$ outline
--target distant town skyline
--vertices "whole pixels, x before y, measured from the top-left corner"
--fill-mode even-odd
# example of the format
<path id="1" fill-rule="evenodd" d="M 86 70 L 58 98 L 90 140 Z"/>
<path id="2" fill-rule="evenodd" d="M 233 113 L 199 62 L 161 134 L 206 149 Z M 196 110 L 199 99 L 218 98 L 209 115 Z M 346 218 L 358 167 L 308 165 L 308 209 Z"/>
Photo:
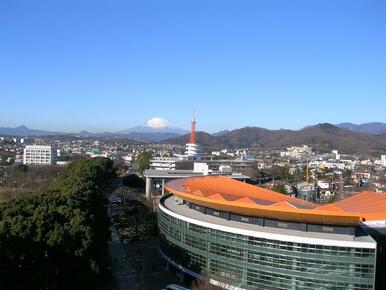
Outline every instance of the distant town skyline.
<path id="1" fill-rule="evenodd" d="M 1 62 L 0 69 L 0 127 L 11 127 L 25 125 L 29 128 L 70 132 L 85 130 L 96 132 L 123 130 L 140 125 L 154 117 L 165 118 L 178 128 L 189 129 L 193 107 L 196 111 L 197 130 L 211 132 L 250 126 L 256 126 L 271 129 L 296 129 L 323 122 L 335 124 L 344 122 L 361 123 L 377 121 L 386 123 L 384 111 L 386 107 L 386 32 L 385 1 L 243 1 L 167 1 L 160 3 L 145 1 L 43 1 L 6 1 L 1 4 L 0 15 Z"/>

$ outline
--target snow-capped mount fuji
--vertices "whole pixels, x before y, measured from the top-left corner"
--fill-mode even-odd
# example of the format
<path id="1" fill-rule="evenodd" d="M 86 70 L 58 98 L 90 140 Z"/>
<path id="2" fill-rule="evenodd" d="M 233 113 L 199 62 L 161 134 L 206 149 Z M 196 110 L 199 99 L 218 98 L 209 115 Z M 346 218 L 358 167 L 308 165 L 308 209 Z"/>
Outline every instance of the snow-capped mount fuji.
<path id="1" fill-rule="evenodd" d="M 155 117 L 153 118 L 148 120 L 142 125 L 141 125 L 125 130 L 117 132 L 121 134 L 138 133 L 170 133 L 178 135 L 182 135 L 188 133 L 189 131 L 180 128 L 175 126 L 173 126 L 171 122 L 165 119 L 159 117 Z"/>
<path id="2" fill-rule="evenodd" d="M 138 141 L 151 142 L 157 142 L 168 139 L 177 137 L 188 133 L 188 131 L 172 125 L 172 123 L 165 119 L 159 117 L 155 117 L 147 121 L 142 125 L 117 132 L 112 132 L 94 133 L 86 131 L 81 131 L 78 133 L 70 133 L 56 132 L 34 129 L 30 129 L 23 125 L 15 128 L 7 127 L 0 127 L 0 134 L 8 136 L 40 136 L 61 135 L 65 135 L 87 137 L 98 137 L 121 138 L 125 138 Z"/>
<path id="3" fill-rule="evenodd" d="M 163 128 L 161 129 L 173 127 L 171 123 L 168 120 L 160 118 L 161 117 L 155 117 L 145 122 L 146 126 L 146 127 L 155 128 Z"/>

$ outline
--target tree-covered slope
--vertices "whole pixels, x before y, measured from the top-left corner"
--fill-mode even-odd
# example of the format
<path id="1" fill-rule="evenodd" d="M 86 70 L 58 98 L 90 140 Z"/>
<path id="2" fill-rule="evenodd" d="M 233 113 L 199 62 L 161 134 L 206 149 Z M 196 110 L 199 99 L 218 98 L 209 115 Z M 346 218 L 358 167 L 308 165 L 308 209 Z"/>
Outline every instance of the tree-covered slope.
<path id="1" fill-rule="evenodd" d="M 57 179 L 48 189 L 42 192 L 23 194 L 8 202 L 0 205 L 0 289 L 97 289 L 101 281 L 103 269 L 101 261 L 105 254 L 107 242 L 109 236 L 108 227 L 109 223 L 104 192 L 115 176 L 112 162 L 108 159 L 101 158 L 86 160 L 80 160 L 71 164 L 62 176 Z"/>

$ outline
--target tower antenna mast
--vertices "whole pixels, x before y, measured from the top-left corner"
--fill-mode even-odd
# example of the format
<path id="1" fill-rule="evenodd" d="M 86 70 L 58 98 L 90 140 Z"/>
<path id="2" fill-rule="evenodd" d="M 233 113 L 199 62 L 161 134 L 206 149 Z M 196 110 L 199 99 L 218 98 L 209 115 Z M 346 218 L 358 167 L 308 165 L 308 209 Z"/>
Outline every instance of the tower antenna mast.
<path id="1" fill-rule="evenodd" d="M 191 124 L 191 128 L 190 141 L 189 143 L 194 144 L 196 144 L 196 126 L 195 115 L 195 111 L 193 108 L 193 116 Z"/>

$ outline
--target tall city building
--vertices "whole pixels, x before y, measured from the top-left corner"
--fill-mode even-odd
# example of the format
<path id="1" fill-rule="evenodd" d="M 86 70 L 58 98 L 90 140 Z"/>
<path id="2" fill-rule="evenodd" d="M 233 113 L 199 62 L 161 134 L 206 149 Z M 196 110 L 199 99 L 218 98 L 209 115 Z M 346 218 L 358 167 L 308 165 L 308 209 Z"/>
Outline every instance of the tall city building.
<path id="1" fill-rule="evenodd" d="M 386 193 L 364 192 L 349 198 L 326 205 L 320 205 L 220 176 L 208 176 L 174 180 L 165 184 L 166 195 L 160 199 L 159 210 L 160 252 L 167 262 L 183 273 L 228 289 L 375 289 L 382 289 L 382 281 L 385 269 L 386 249 Z"/>
<path id="2" fill-rule="evenodd" d="M 57 151 L 55 147 L 54 146 L 32 145 L 28 145 L 24 148 L 23 159 L 23 164 L 30 165 L 52 165 L 56 163 L 56 159 Z"/>

